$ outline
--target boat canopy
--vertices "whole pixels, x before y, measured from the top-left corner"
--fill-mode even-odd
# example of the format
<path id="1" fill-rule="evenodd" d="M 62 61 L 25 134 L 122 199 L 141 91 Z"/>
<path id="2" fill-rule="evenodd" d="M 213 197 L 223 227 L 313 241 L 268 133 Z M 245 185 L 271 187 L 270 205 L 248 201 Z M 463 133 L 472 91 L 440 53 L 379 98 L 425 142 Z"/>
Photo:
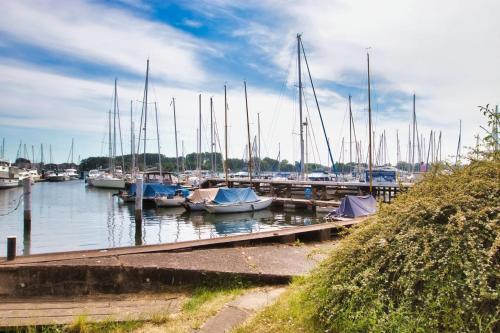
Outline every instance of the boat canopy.
<path id="1" fill-rule="evenodd" d="M 148 198 L 162 196 L 166 196 L 171 197 L 175 195 L 178 191 L 182 189 L 182 187 L 178 185 L 169 185 L 158 183 L 147 183 L 143 185 L 143 197 Z M 136 193 L 136 183 L 130 185 L 129 194 L 133 194 Z"/>
<path id="2" fill-rule="evenodd" d="M 217 194 L 213 200 L 216 204 L 226 204 L 248 202 L 255 202 L 259 200 L 255 192 L 250 188 L 220 188 L 217 193 Z"/>
<path id="3" fill-rule="evenodd" d="M 219 190 L 219 188 L 212 188 L 208 189 L 197 189 L 193 192 L 191 194 L 188 198 L 191 202 L 196 203 L 204 202 L 205 201 L 209 202 L 213 200 L 216 196 Z"/>
<path id="4" fill-rule="evenodd" d="M 371 215 L 375 213 L 377 209 L 376 200 L 371 195 L 363 196 L 356 196 L 346 195 L 342 200 L 340 206 L 334 211 L 327 215 L 341 217 L 352 218 Z"/>

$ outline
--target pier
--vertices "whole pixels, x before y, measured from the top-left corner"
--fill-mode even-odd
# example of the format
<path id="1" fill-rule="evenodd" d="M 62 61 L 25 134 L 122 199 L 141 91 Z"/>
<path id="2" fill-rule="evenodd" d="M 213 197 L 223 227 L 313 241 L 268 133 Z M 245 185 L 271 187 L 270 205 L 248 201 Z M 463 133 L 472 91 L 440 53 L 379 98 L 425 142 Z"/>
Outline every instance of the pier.
<path id="1" fill-rule="evenodd" d="M 293 276 L 305 274 L 316 262 L 310 259 L 310 250 L 332 245 L 331 240 L 339 228 L 351 226 L 363 222 L 365 218 L 348 221 L 325 223 L 307 226 L 293 227 L 280 230 L 202 240 L 163 244 L 95 250 L 43 254 L 18 257 L 10 262 L 0 257 L 0 280 L 4 281 L 0 289 L 0 295 L 9 296 L 22 296 L 83 294 L 96 293 L 125 293 L 145 290 L 154 291 L 162 290 L 165 286 L 197 282 L 207 278 L 226 278 L 235 277 L 254 282 L 270 284 L 288 283 Z"/>
<path id="2" fill-rule="evenodd" d="M 365 182 L 318 181 L 258 179 L 240 178 L 228 178 L 227 187 L 253 187 L 256 191 L 262 195 L 269 195 L 277 198 L 277 202 L 287 203 L 286 199 L 295 198 L 300 199 L 304 198 L 308 200 L 307 202 L 294 202 L 290 201 L 289 203 L 312 207 L 323 206 L 335 206 L 338 201 L 346 195 L 358 195 L 369 194 L 370 190 L 369 183 Z M 372 186 L 372 191 L 375 198 L 389 203 L 396 197 L 398 193 L 404 192 L 413 185 L 411 183 L 385 182 L 374 182 Z M 207 188 L 219 186 L 226 183 L 225 178 L 208 178 L 200 187 Z M 306 198 L 306 191 L 310 191 L 310 198 Z M 337 200 L 333 203 L 330 203 L 331 200 Z"/>

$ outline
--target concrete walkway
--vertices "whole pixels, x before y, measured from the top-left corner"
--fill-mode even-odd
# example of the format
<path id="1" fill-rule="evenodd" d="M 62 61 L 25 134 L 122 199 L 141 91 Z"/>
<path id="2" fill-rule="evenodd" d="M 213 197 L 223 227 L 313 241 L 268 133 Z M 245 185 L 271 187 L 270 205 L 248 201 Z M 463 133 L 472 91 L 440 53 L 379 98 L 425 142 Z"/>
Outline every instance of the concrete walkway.
<path id="1" fill-rule="evenodd" d="M 107 320 L 117 321 L 140 320 L 147 320 L 156 315 L 174 314 L 180 311 L 181 294 L 133 294 L 135 295 L 113 295 L 89 296 L 74 298 L 61 298 L 49 297 L 22 299 L 0 298 L 0 328 L 24 326 L 64 324 L 72 324 L 79 316 L 85 316 L 85 320 L 92 322 Z"/>
<path id="2" fill-rule="evenodd" d="M 219 333 L 228 332 L 239 325 L 240 325 L 249 317 L 256 312 L 267 306 L 271 305 L 285 290 L 285 288 L 269 288 L 267 289 L 253 292 L 243 295 L 234 301 L 227 304 L 213 317 L 208 320 L 200 329 L 195 331 L 201 333 Z"/>
<path id="3" fill-rule="evenodd" d="M 251 281 L 272 284 L 287 283 L 293 276 L 304 275 L 323 257 L 327 251 L 335 246 L 335 240 L 320 243 L 290 244 L 272 244 L 257 246 L 203 249 L 180 252 L 146 253 L 51 261 L 40 263 L 19 263 L 0 266 L 0 295 L 6 295 L 23 297 L 57 295 L 70 295 L 104 293 L 128 293 L 140 291 L 157 291 L 168 285 L 191 283 L 196 283 L 207 278 L 225 279 L 234 276 Z"/>

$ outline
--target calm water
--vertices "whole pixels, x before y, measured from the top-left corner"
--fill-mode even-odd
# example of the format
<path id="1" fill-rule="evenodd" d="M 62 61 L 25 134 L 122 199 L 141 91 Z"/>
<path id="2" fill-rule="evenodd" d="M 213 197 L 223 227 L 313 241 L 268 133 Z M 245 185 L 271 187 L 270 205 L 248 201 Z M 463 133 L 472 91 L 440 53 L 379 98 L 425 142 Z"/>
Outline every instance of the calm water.
<path id="1" fill-rule="evenodd" d="M 146 244 L 153 244 L 220 237 L 235 234 L 240 234 L 279 229 L 294 226 L 318 223 L 322 220 L 313 213 L 290 210 L 267 210 L 250 213 L 219 215 L 200 213 L 186 213 L 183 208 L 144 209 L 142 234 L 135 235 L 134 204 L 121 204 L 111 195 L 117 191 L 91 188 L 87 188 L 82 181 L 70 181 L 58 183 L 37 183 L 32 188 L 32 222 L 31 235 L 23 235 L 23 208 L 22 203 L 16 211 L 3 217 L 3 215 L 13 208 L 22 192 L 21 188 L 0 191 L 0 256 L 6 256 L 6 236 L 17 236 L 17 255 L 76 250 L 106 248 Z"/>

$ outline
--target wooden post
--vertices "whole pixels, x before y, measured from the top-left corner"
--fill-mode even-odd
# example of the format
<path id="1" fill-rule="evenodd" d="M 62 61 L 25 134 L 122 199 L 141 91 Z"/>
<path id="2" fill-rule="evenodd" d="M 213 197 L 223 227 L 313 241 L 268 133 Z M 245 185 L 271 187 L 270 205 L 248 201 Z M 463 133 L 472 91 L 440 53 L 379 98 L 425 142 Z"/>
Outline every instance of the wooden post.
<path id="1" fill-rule="evenodd" d="M 312 200 L 316 200 L 317 196 L 317 187 L 313 186 L 312 187 Z"/>
<path id="2" fill-rule="evenodd" d="M 136 187 L 135 208 L 135 217 L 136 225 L 142 223 L 142 219 L 143 201 L 143 179 L 139 177 L 139 178 L 136 179 Z"/>
<path id="3" fill-rule="evenodd" d="M 16 256 L 16 237 L 14 236 L 9 236 L 7 239 L 7 260 L 14 260 Z"/>
<path id="4" fill-rule="evenodd" d="M 142 245 L 142 221 L 143 199 L 143 179 L 139 177 L 136 180 L 136 187 L 135 210 L 135 245 L 138 246 Z"/>
<path id="5" fill-rule="evenodd" d="M 31 202 L 32 204 L 31 195 L 31 177 L 27 177 L 23 179 L 23 194 L 24 216 L 24 233 L 31 233 Z"/>

